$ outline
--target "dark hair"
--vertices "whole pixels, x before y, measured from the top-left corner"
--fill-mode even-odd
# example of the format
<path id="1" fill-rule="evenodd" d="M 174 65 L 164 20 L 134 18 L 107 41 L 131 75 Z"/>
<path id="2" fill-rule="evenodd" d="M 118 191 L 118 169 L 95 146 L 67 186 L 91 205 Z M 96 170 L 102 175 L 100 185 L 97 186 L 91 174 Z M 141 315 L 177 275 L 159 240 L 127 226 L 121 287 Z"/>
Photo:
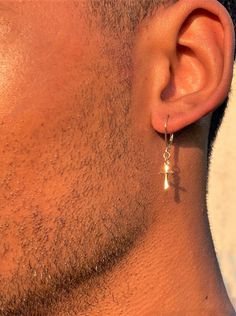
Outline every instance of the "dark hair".
<path id="1" fill-rule="evenodd" d="M 209 155 L 210 155 L 213 143 L 215 139 L 220 125 L 222 121 L 229 98 L 229 94 L 227 97 L 221 106 L 220 106 L 213 112 L 209 136 L 208 151 Z M 223 4 L 231 15 L 235 28 L 236 30 L 236 1 L 234 0 L 220 0 L 219 2 Z"/>

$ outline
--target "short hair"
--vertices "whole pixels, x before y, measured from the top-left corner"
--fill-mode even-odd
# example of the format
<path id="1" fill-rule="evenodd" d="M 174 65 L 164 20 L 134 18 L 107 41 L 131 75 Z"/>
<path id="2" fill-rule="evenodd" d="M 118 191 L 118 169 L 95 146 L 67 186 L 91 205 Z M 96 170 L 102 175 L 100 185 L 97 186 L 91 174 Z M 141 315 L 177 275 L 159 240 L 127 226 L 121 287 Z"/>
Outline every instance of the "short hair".
<path id="1" fill-rule="evenodd" d="M 91 11 L 99 18 L 102 28 L 114 33 L 114 35 L 121 36 L 128 30 L 132 32 L 136 29 L 137 26 L 145 17 L 150 16 L 161 6 L 168 6 L 179 1 L 177 0 L 90 0 L 89 2 Z M 213 113 L 210 128 L 208 146 L 208 154 L 210 155 L 213 143 L 215 139 L 229 100 L 229 94 L 224 101 Z M 228 11 L 233 21 L 236 30 L 236 0 L 218 0 Z"/>
<path id="2" fill-rule="evenodd" d="M 212 146 L 216 137 L 223 118 L 225 113 L 226 108 L 229 100 L 229 98 L 230 92 L 229 94 L 222 104 L 213 112 L 210 128 L 209 138 L 208 147 L 208 155 L 210 155 L 211 154 Z M 234 26 L 235 31 L 236 29 L 236 1 L 234 0 L 220 0 L 219 2 L 223 4 L 228 11 L 231 16 Z M 235 57 L 235 50 L 234 52 L 234 59 Z"/>

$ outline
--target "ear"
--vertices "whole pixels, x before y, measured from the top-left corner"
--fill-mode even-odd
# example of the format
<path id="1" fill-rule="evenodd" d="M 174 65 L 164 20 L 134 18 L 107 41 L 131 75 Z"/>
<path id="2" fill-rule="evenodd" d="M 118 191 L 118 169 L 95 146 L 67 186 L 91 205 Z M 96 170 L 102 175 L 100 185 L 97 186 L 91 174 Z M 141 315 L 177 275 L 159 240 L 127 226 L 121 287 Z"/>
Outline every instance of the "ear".
<path id="1" fill-rule="evenodd" d="M 168 115 L 168 133 L 175 132 L 197 121 L 220 106 L 230 90 L 233 72 L 235 37 L 233 23 L 226 9 L 216 0 L 180 0 L 174 4 L 158 9 L 153 15 L 145 19 L 141 24 L 137 32 L 134 53 L 135 85 L 135 96 L 140 108 L 146 108 L 150 114 L 152 128 L 159 132 L 164 134 L 164 126 Z"/>

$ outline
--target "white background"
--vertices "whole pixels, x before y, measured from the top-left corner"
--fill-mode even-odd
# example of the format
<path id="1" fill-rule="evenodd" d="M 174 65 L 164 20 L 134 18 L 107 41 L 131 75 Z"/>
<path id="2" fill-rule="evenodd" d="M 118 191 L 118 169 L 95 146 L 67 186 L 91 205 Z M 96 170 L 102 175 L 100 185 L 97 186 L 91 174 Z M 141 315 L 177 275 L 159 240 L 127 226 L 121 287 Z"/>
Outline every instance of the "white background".
<path id="1" fill-rule="evenodd" d="M 232 85 L 232 92 L 229 105 L 222 124 L 216 141 L 214 147 L 209 176 L 209 190 L 208 203 L 210 223 L 216 250 L 221 269 L 229 295 L 233 304 L 236 309 L 236 65 L 235 68 L 235 72 L 234 81 Z"/>

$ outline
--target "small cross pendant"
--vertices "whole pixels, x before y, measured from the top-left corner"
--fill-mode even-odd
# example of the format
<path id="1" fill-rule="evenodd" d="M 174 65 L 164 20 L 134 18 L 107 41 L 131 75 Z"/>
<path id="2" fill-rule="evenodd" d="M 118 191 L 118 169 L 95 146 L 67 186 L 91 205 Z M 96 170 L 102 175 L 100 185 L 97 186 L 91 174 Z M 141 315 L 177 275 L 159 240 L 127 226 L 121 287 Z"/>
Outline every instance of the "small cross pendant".
<path id="1" fill-rule="evenodd" d="M 164 181 L 164 188 L 166 191 L 169 187 L 169 176 L 174 174 L 174 172 L 170 170 L 170 168 L 168 164 L 166 163 L 164 163 L 164 172 L 160 172 L 160 174 L 163 174 L 165 176 Z"/>

